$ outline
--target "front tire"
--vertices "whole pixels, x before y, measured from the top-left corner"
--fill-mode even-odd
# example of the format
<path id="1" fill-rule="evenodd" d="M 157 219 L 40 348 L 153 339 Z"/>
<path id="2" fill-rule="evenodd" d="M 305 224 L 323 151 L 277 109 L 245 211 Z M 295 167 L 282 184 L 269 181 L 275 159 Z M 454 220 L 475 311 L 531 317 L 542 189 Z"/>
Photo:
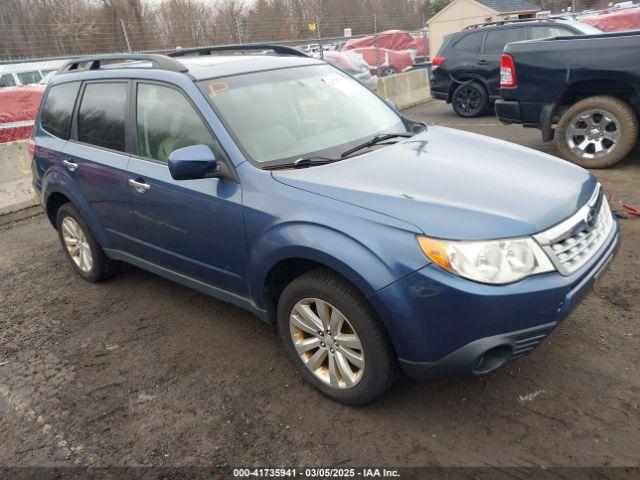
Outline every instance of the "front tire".
<path id="1" fill-rule="evenodd" d="M 479 82 L 473 81 L 469 83 L 464 83 L 458 86 L 453 93 L 451 102 L 454 110 L 459 116 L 466 118 L 474 118 L 482 115 L 488 110 L 488 95 L 486 89 Z"/>
<path id="2" fill-rule="evenodd" d="M 56 226 L 63 248 L 76 272 L 85 280 L 91 282 L 98 282 L 114 275 L 117 271 L 118 263 L 109 259 L 98 244 L 86 223 L 75 207 L 70 203 L 66 203 L 59 208 L 56 218 Z"/>
<path id="3" fill-rule="evenodd" d="M 362 294 L 345 279 L 327 269 L 316 269 L 293 280 L 283 291 L 278 304 L 278 322 L 279 334 L 287 355 L 306 381 L 312 384 L 328 397 L 338 402 L 350 405 L 362 405 L 370 402 L 384 393 L 394 381 L 395 364 L 393 352 L 386 332 Z"/>
<path id="4" fill-rule="evenodd" d="M 631 152 L 636 143 L 638 135 L 638 119 L 630 105 L 620 99 L 609 96 L 593 96 L 580 101 L 571 106 L 561 117 L 555 132 L 555 142 L 561 156 L 569 161 L 585 168 L 606 168 L 618 162 Z"/>

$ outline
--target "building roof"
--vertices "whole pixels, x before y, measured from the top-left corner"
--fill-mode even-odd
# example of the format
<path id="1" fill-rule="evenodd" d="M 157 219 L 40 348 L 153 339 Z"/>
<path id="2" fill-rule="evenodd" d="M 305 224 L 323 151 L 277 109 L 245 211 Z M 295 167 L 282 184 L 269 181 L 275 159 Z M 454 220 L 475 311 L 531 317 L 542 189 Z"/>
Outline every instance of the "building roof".
<path id="1" fill-rule="evenodd" d="M 542 8 L 525 0 L 475 0 L 479 3 L 499 13 L 506 13 L 527 12 L 540 11 Z"/>

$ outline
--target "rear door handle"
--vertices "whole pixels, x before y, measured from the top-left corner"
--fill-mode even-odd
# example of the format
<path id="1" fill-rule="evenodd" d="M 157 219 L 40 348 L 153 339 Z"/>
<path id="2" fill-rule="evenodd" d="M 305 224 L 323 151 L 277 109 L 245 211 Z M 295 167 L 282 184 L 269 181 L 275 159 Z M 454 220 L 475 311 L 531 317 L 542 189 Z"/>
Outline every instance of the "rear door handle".
<path id="1" fill-rule="evenodd" d="M 64 166 L 69 170 L 72 172 L 74 171 L 78 168 L 78 164 L 74 162 L 68 160 L 64 160 L 63 163 Z"/>
<path id="2" fill-rule="evenodd" d="M 484 65 L 488 64 L 488 61 L 486 60 L 480 60 L 476 63 L 479 65 Z"/>
<path id="3" fill-rule="evenodd" d="M 138 181 L 133 179 L 129 179 L 128 181 L 129 185 L 133 187 L 138 193 L 144 193 L 148 190 L 150 189 L 150 185 L 146 183 L 143 181 Z"/>

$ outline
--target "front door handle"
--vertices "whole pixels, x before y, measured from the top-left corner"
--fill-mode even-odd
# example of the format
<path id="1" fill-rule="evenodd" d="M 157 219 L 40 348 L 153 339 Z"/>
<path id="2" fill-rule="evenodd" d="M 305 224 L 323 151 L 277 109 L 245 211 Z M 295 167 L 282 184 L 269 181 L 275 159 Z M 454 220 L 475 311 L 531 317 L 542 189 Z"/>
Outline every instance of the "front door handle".
<path id="1" fill-rule="evenodd" d="M 66 160 L 65 161 L 64 159 L 63 164 L 69 170 L 72 172 L 76 170 L 78 168 L 78 164 L 72 161 Z"/>
<path id="2" fill-rule="evenodd" d="M 138 193 L 144 193 L 148 190 L 150 189 L 150 185 L 146 183 L 143 181 L 138 181 L 133 179 L 129 179 L 128 181 L 129 185 L 133 187 Z"/>

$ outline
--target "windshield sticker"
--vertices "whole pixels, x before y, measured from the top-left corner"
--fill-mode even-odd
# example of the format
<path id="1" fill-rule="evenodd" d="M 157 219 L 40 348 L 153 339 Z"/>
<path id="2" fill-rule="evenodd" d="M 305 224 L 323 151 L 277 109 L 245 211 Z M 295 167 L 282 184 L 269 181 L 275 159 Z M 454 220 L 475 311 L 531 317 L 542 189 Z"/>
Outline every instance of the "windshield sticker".
<path id="1" fill-rule="evenodd" d="M 209 85 L 208 89 L 212 97 L 217 97 L 218 94 L 228 90 L 229 86 L 227 83 L 223 82 L 216 81 L 212 81 Z"/>
<path id="2" fill-rule="evenodd" d="M 321 78 L 324 82 L 348 96 L 352 95 L 358 89 L 354 81 L 348 78 L 343 76 L 336 73 L 331 73 Z"/>

